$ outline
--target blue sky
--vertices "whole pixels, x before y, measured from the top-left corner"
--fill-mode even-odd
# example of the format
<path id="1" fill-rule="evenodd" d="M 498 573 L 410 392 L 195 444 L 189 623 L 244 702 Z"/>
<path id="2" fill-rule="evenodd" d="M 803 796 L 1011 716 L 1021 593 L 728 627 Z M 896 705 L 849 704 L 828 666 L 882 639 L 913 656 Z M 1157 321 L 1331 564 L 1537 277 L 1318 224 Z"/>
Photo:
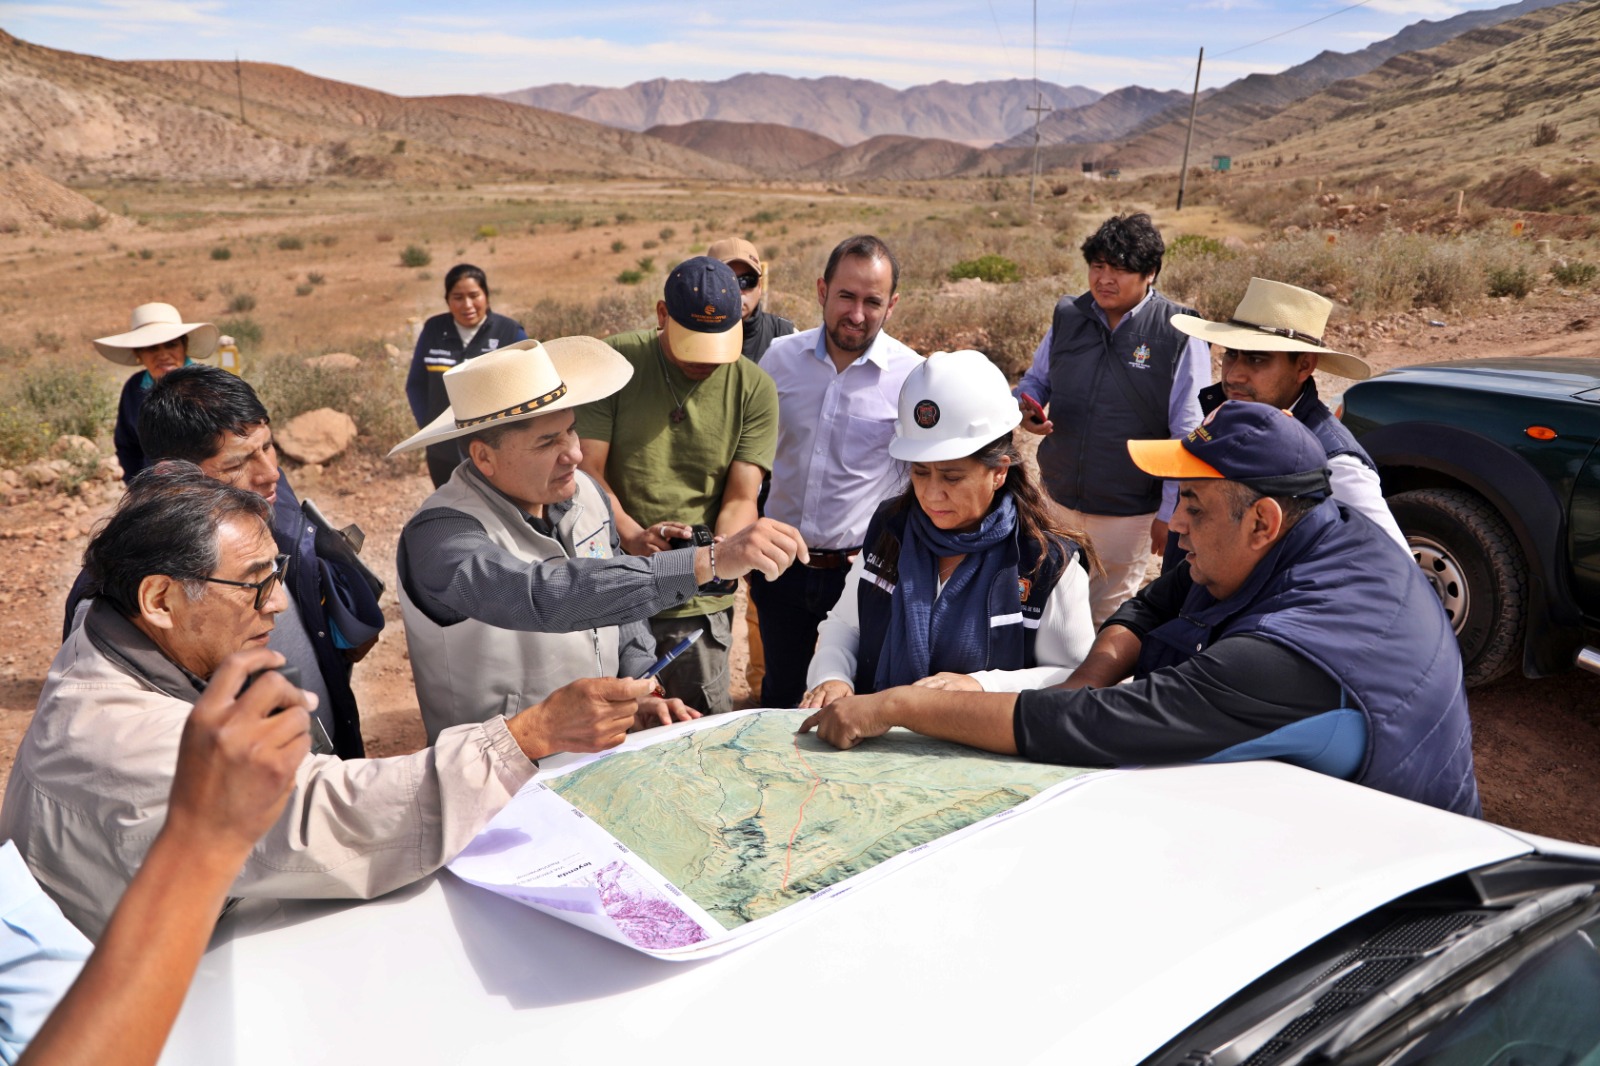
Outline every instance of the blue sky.
<path id="1" fill-rule="evenodd" d="M 702 0 L 694 4 L 478 0 L 473 4 L 203 0 L 55 0 L 15 3 L 0 0 L 0 28 L 33 44 L 115 58 L 244 59 L 285 64 L 316 74 L 404 95 L 497 92 L 556 82 L 619 86 L 654 77 L 716 80 L 752 70 L 806 77 L 833 75 L 870 78 L 898 87 L 940 80 L 963 82 L 1033 75 L 1032 4 L 1027 0 L 887 0 L 875 6 L 828 0 L 797 6 L 730 0 Z M 1107 90 L 1134 83 L 1161 89 L 1190 88 L 1197 47 L 1207 49 L 1203 85 L 1218 86 L 1249 73 L 1279 71 L 1326 49 L 1351 52 L 1421 19 L 1439 20 L 1466 10 L 1499 6 L 1498 0 L 1374 0 L 1257 47 L 1244 47 L 1348 6 L 1350 0 L 1201 0 L 1117 4 L 1040 0 L 1038 72 L 1040 79 Z"/>

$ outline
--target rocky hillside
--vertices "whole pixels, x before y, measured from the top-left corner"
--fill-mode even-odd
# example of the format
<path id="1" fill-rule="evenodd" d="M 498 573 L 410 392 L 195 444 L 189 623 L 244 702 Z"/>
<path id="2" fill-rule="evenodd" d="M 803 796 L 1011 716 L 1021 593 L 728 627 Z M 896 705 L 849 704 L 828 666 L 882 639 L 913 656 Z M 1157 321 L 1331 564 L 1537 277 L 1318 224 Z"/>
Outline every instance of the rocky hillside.
<path id="1" fill-rule="evenodd" d="M 604 175 L 650 177 L 709 177 L 726 170 L 697 154 L 656 139 L 562 115 L 477 96 L 404 98 L 267 64 L 243 64 L 244 121 L 233 64 L 196 62 L 117 62 L 32 45 L 0 32 L 0 157 L 27 160 L 49 177 L 63 181 L 119 179 L 188 180 L 303 180 L 322 175 L 439 180 L 463 176 Z"/>
<path id="2" fill-rule="evenodd" d="M 1428 175 L 1436 181 L 1456 180 L 1495 205 L 1535 210 L 1592 212 L 1600 208 L 1600 93 L 1600 64 L 1594 60 L 1600 35 L 1600 2 L 1581 0 L 1489 28 L 1475 30 L 1429 51 L 1395 57 L 1368 74 L 1336 84 L 1266 120 L 1214 139 L 1215 143 L 1308 173 L 1347 168 L 1380 168 Z M 1506 187 L 1506 175 L 1514 171 L 1517 179 Z"/>
<path id="3" fill-rule="evenodd" d="M 1238 131 L 1271 119 L 1293 104 L 1348 78 L 1358 77 L 1403 54 L 1435 48 L 1465 34 L 1506 23 L 1558 5 L 1559 0 L 1525 0 L 1493 9 L 1470 11 L 1438 22 L 1424 21 L 1413 24 L 1392 37 L 1352 53 L 1323 52 L 1311 60 L 1275 75 L 1253 74 L 1221 88 L 1200 103 L 1195 119 L 1194 158 L 1205 159 L 1214 152 L 1225 152 L 1234 143 L 1229 139 Z M 1155 116 L 1131 131 L 1109 156 L 1110 164 L 1129 167 L 1176 164 L 1181 158 L 1188 125 L 1188 108 L 1181 104 Z"/>
<path id="4" fill-rule="evenodd" d="M 986 146 L 1032 126 L 1033 82 L 1020 79 L 959 85 L 945 81 L 898 91 L 875 81 L 838 77 L 807 79 L 753 72 L 717 82 L 660 79 L 638 82 L 621 89 L 560 84 L 501 94 L 497 98 L 570 114 L 631 130 L 708 120 L 785 125 L 812 132 L 846 146 L 882 135 L 928 137 Z M 1052 106 L 1064 110 L 1091 103 L 1102 94 L 1082 86 L 1064 87 L 1041 82 L 1038 87 Z"/>

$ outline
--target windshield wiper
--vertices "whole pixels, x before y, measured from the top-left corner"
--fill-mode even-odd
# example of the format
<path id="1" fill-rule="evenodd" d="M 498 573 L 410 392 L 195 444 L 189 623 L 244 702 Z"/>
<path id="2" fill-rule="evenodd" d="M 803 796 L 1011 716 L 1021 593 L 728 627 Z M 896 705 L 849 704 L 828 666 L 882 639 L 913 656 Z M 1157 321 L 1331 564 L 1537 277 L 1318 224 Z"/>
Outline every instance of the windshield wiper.
<path id="1" fill-rule="evenodd" d="M 1534 954 L 1586 924 L 1600 913 L 1600 895 L 1592 883 L 1549 889 L 1487 919 L 1430 958 L 1411 967 L 1375 993 L 1353 1013 L 1280 1063 L 1323 1062 L 1358 1063 L 1377 1060 L 1422 1034 L 1497 986 Z"/>

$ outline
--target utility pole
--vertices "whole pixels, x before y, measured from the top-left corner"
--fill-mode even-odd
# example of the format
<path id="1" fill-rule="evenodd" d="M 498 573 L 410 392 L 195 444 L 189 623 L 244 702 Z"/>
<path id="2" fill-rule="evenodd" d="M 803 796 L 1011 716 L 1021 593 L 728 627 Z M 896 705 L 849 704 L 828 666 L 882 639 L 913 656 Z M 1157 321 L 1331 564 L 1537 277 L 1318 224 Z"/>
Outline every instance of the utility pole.
<path id="1" fill-rule="evenodd" d="M 1030 170 L 1029 201 L 1030 214 L 1034 210 L 1036 182 L 1039 170 L 1040 136 L 1040 123 L 1044 114 L 1052 110 L 1052 106 L 1045 104 L 1038 86 L 1037 67 L 1037 0 L 1033 1 L 1033 86 L 1035 93 L 1034 103 L 1026 108 L 1035 114 L 1033 159 Z"/>
<path id="2" fill-rule="evenodd" d="M 235 61 L 236 83 L 238 95 L 238 101 L 241 124 L 247 124 L 245 116 L 244 101 L 242 90 L 242 70 L 238 53 L 236 50 Z"/>
<path id="3" fill-rule="evenodd" d="M 1202 46 L 1199 51 L 1197 62 L 1195 82 L 1191 103 L 1191 112 L 1180 174 L 1180 183 L 1177 197 L 1176 210 L 1181 211 L 1183 205 L 1187 176 L 1187 166 L 1194 128 L 1204 50 Z"/>
<path id="4" fill-rule="evenodd" d="M 1053 106 L 1043 103 L 1042 94 L 1038 92 L 1036 83 L 1036 101 L 1026 109 L 1035 113 L 1034 140 L 1033 160 L 1030 172 L 1029 201 L 1030 211 L 1034 208 L 1036 180 L 1039 172 L 1040 136 L 1040 123 L 1044 114 L 1053 110 Z"/>

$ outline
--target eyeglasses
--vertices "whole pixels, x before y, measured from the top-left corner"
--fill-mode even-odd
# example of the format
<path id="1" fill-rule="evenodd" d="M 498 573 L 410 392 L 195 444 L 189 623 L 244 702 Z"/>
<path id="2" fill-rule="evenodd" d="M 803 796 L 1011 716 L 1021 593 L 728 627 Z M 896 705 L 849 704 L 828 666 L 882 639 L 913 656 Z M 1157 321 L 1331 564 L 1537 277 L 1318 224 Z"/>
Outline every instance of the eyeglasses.
<path id="1" fill-rule="evenodd" d="M 761 282 L 761 277 L 757 274 L 737 274 L 736 279 L 740 289 L 747 291 L 757 288 Z"/>
<path id="2" fill-rule="evenodd" d="M 273 570 L 264 578 L 257 582 L 245 582 L 209 577 L 201 578 L 205 582 L 255 590 L 253 606 L 255 610 L 260 611 L 274 590 L 285 571 L 290 557 L 286 554 L 280 554 L 273 560 Z"/>

